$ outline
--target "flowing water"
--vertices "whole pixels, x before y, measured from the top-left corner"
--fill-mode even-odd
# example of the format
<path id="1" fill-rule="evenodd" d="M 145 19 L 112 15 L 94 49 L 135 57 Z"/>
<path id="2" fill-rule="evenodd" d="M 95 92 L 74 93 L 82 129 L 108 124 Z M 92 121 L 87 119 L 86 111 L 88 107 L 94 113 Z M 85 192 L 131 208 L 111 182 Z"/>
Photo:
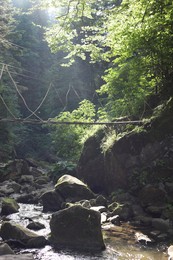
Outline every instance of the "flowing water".
<path id="1" fill-rule="evenodd" d="M 115 226 L 111 228 L 107 226 L 104 227 L 104 237 L 106 248 L 103 252 L 94 254 L 90 253 L 83 253 L 68 251 L 55 251 L 52 247 L 48 245 L 41 249 L 21 249 L 19 253 L 32 253 L 35 260 L 98 260 L 102 259 L 119 260 L 164 260 L 168 258 L 165 252 L 167 247 L 165 244 L 161 244 L 157 245 L 149 246 L 145 244 L 143 245 L 135 241 L 134 236 L 135 231 L 133 227 L 128 224 L 124 224 L 124 226 L 118 227 Z M 20 204 L 20 209 L 18 213 L 12 214 L 8 216 L 10 220 L 26 227 L 29 223 L 31 218 L 34 222 L 35 221 L 39 222 L 45 225 L 45 228 L 36 232 L 37 234 L 41 235 L 48 236 L 50 232 L 49 223 L 52 214 L 46 213 L 42 213 L 42 206 L 26 204 Z"/>

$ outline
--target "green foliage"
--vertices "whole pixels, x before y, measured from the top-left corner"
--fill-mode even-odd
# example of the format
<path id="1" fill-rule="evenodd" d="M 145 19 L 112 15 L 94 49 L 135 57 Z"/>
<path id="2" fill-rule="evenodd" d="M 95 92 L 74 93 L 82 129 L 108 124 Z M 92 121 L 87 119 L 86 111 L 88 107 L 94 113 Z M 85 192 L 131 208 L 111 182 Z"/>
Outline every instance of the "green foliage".
<path id="1" fill-rule="evenodd" d="M 43 6 L 49 5 L 56 7 L 56 22 L 47 32 L 47 40 L 51 48 L 54 52 L 62 50 L 65 56 L 66 65 L 70 65 L 75 61 L 75 57 L 92 62 L 109 62 L 109 68 L 106 72 L 103 78 L 105 83 L 101 88 L 99 92 L 103 96 L 107 95 L 106 102 L 106 110 L 112 116 L 120 116 L 140 113 L 141 107 L 145 102 L 150 93 L 159 92 L 168 96 L 172 90 L 171 86 L 172 80 L 172 65 L 173 47 L 172 42 L 173 32 L 172 28 L 173 8 L 173 4 L 171 0 L 161 1 L 153 1 L 141 0 L 137 2 L 125 0 L 123 1 L 102 1 L 93 0 L 87 1 L 83 0 L 79 1 L 76 0 L 72 1 L 65 0 L 55 4 L 54 1 L 44 1 Z"/>
<path id="2" fill-rule="evenodd" d="M 60 161 L 56 163 L 53 167 L 53 168 L 49 173 L 50 178 L 54 181 L 55 184 L 57 181 L 62 175 L 67 174 L 73 175 L 75 173 L 76 165 L 75 163 L 68 160 L 69 161 Z"/>
<path id="3" fill-rule="evenodd" d="M 57 153 L 57 155 L 64 159 L 77 160 L 81 151 L 82 146 L 81 141 L 82 138 L 90 127 L 91 126 L 85 125 L 64 125 L 59 124 L 50 127 L 52 128 L 51 135 L 52 139 L 54 148 Z M 73 122 L 77 121 L 84 122 L 94 122 L 95 117 L 96 115 L 95 106 L 91 102 L 87 100 L 83 100 L 83 101 L 79 103 L 79 107 L 71 112 L 68 112 L 70 111 L 60 113 L 60 115 L 55 118 L 54 119 L 54 120 L 62 122 Z"/>

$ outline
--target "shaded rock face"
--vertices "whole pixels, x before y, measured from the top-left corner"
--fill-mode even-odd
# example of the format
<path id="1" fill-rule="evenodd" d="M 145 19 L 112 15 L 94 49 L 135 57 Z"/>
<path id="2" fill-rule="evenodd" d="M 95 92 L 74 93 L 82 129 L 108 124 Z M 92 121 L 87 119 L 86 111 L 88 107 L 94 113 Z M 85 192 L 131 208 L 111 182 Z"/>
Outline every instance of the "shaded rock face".
<path id="1" fill-rule="evenodd" d="M 103 137 L 102 133 L 99 137 L 93 136 L 88 139 L 85 144 L 78 164 L 77 171 L 77 177 L 87 183 L 92 190 L 97 193 L 100 192 L 104 191 L 105 187 L 104 186 L 105 173 L 104 166 L 104 156 L 101 150 L 100 146 L 101 140 Z"/>
<path id="2" fill-rule="evenodd" d="M 149 185 L 145 187 L 139 192 L 139 197 L 141 204 L 144 207 L 151 206 L 161 206 L 165 204 L 166 200 L 166 192 L 163 190 L 155 187 L 151 185 Z"/>
<path id="3" fill-rule="evenodd" d="M 56 248 L 68 248 L 78 250 L 101 250 L 105 249 L 105 247 L 101 231 L 100 214 L 98 212 L 84 208 L 81 206 L 73 206 L 71 207 L 60 211 L 53 214 L 50 222 L 51 234 L 51 241 Z"/>
<path id="4" fill-rule="evenodd" d="M 103 155 L 100 147 L 103 137 L 101 136 L 98 140 L 95 136 L 88 139 L 84 146 L 78 166 L 78 171 L 77 176 L 82 179 L 95 191 L 94 188 L 97 184 L 105 192 L 109 194 L 119 188 L 121 189 L 130 190 L 134 185 L 133 190 L 135 193 L 139 191 L 143 185 L 154 182 L 157 183 L 159 178 L 161 179 L 166 177 L 173 179 L 171 172 L 173 167 L 173 124 L 171 123 L 173 119 L 173 99 L 170 103 L 171 108 L 167 105 L 158 118 L 153 119 L 137 132 L 130 132 L 114 142 L 113 146 Z M 143 171 L 147 171 L 148 175 L 143 182 Z M 162 166 L 158 165 L 158 161 L 163 162 Z M 164 167 L 164 163 L 168 166 L 166 170 Z"/>
<path id="5" fill-rule="evenodd" d="M 88 186 L 78 179 L 72 176 L 68 175 L 63 175 L 57 182 L 57 183 L 55 186 L 55 191 L 61 195 L 64 200 L 68 200 L 70 202 L 74 202 L 79 201 L 85 199 L 91 199 L 95 197 L 94 193 L 88 188 Z"/>

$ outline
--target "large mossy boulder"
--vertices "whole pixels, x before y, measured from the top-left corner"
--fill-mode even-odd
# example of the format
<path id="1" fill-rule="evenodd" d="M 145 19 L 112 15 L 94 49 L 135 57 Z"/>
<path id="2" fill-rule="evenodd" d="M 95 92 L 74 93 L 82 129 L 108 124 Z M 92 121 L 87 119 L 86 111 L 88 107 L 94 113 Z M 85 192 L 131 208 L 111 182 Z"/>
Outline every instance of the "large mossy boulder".
<path id="1" fill-rule="evenodd" d="M 47 240 L 42 236 L 38 235 L 35 233 L 26 228 L 23 227 L 18 224 L 11 223 L 7 221 L 4 221 L 2 225 L 0 231 L 0 235 L 2 238 L 2 239 L 7 241 L 10 240 L 14 240 L 18 241 L 25 246 L 31 248 L 39 248 L 44 246 L 47 244 Z"/>
<path id="2" fill-rule="evenodd" d="M 55 186 L 55 191 L 61 194 L 61 195 L 66 201 L 73 202 L 79 201 L 85 199 L 91 199 L 95 197 L 94 193 L 90 190 L 88 186 L 78 179 L 77 178 L 70 175 L 63 175 L 62 177 L 58 179 L 57 183 Z"/>
<path id="3" fill-rule="evenodd" d="M 77 250 L 100 250 L 98 251 L 105 249 L 105 246 L 103 240 L 101 229 L 101 225 L 100 221 L 101 221 L 100 213 L 83 207 L 79 205 L 76 205 L 71 207 L 57 212 L 53 214 L 50 222 L 51 236 L 50 240 L 52 244 L 53 244 L 55 248 L 67 248 Z"/>

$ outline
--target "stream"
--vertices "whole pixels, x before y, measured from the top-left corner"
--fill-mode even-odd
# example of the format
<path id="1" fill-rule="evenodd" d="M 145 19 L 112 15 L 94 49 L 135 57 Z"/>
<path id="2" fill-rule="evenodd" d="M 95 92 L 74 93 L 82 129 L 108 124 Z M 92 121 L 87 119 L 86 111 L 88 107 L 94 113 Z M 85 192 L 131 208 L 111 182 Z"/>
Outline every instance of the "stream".
<path id="1" fill-rule="evenodd" d="M 135 229 L 127 223 L 121 226 L 113 226 L 111 230 L 111 228 L 105 225 L 103 229 L 103 234 L 106 246 L 106 250 L 102 252 L 97 254 L 73 252 L 67 250 L 55 251 L 52 247 L 48 245 L 41 249 L 16 249 L 15 252 L 18 253 L 32 253 L 36 260 L 56 260 L 60 259 L 65 260 L 86 260 L 113 259 L 122 260 L 126 259 L 133 260 L 163 260 L 168 258 L 165 252 L 167 247 L 165 244 L 160 244 L 149 246 L 145 244 L 143 245 L 135 241 L 134 236 Z M 42 205 L 24 204 L 19 203 L 20 208 L 18 213 L 12 214 L 7 217 L 11 220 L 10 221 L 14 222 L 26 227 L 29 223 L 31 218 L 34 222 L 35 221 L 39 222 L 45 225 L 45 228 L 35 232 L 40 235 L 48 236 L 50 232 L 49 223 L 51 217 L 51 213 L 42 213 Z"/>

